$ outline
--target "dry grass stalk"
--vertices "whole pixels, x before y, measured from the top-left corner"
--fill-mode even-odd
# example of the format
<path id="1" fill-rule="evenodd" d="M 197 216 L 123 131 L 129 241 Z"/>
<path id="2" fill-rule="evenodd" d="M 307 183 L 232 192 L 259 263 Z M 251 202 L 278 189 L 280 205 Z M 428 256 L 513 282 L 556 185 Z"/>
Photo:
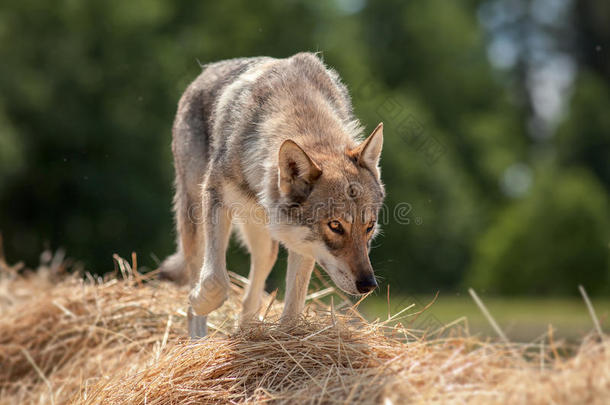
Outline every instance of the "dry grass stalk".
<path id="1" fill-rule="evenodd" d="M 362 402 L 367 403 L 549 403 L 603 403 L 610 395 L 610 342 L 607 337 L 585 340 L 572 357 L 561 359 L 555 357 L 557 342 L 551 341 L 546 345 L 521 345 L 484 341 L 448 327 L 442 336 L 434 335 L 424 338 L 422 333 L 384 322 L 366 322 L 351 310 L 322 304 L 316 299 L 328 293 L 313 295 L 314 301 L 301 321 L 291 326 L 281 326 L 276 322 L 282 305 L 272 296 L 265 296 L 266 320 L 247 330 L 236 330 L 235 324 L 245 280 L 234 275 L 233 293 L 228 302 L 210 319 L 212 336 L 197 342 L 187 342 L 184 313 L 186 292 L 168 284 L 150 281 L 150 277 L 133 271 L 129 263 L 124 260 L 118 264 L 125 280 L 86 281 L 68 276 L 53 284 L 44 272 L 23 276 L 0 276 L 0 403 L 105 403 L 166 404 L 247 402 L 302 403 Z"/>

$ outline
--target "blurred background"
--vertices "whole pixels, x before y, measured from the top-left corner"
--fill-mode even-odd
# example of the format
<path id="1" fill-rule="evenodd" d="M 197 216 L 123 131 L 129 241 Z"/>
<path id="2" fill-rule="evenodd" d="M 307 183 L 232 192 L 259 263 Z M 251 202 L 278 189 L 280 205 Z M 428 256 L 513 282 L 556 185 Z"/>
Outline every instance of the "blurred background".
<path id="1" fill-rule="evenodd" d="M 553 321 L 565 334 L 576 333 L 575 322 L 589 324 L 584 308 L 577 300 L 577 284 L 585 285 L 603 316 L 610 313 L 610 2 L 604 0 L 489 0 L 485 1 L 325 0 L 226 1 L 116 0 L 61 1 L 23 0 L 0 7 L 0 226 L 8 260 L 37 265 L 41 250 L 63 248 L 89 271 L 101 274 L 113 268 L 112 253 L 127 257 L 135 250 L 140 265 L 152 269 L 175 248 L 171 210 L 173 171 L 170 147 L 172 122 L 179 96 L 201 70 L 200 64 L 233 57 L 262 55 L 285 57 L 304 50 L 321 52 L 326 63 L 337 69 L 351 91 L 356 114 L 369 131 L 383 120 L 386 134 L 382 163 L 389 213 L 399 212 L 401 221 L 389 214 L 371 256 L 382 282 L 380 290 L 363 308 L 373 316 L 387 312 L 386 289 L 391 284 L 391 312 L 439 291 L 441 296 L 432 309 L 435 319 L 444 324 L 473 309 L 465 290 L 471 286 L 479 291 L 512 334 L 534 337 Z M 246 275 L 249 259 L 237 245 L 230 246 L 229 269 Z M 267 287 L 281 287 L 286 259 L 279 260 Z"/>

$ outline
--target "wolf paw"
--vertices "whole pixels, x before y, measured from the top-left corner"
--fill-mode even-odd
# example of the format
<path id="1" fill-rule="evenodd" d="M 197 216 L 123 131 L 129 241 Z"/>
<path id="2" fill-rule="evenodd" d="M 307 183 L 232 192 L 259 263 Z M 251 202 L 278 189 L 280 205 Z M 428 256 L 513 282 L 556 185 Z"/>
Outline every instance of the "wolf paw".
<path id="1" fill-rule="evenodd" d="M 228 297 L 229 286 L 229 282 L 227 278 L 214 277 L 213 274 L 209 276 L 204 276 L 196 286 L 194 287 L 189 296 L 190 302 L 195 314 L 203 316 L 208 314 L 221 306 Z"/>
<path id="2" fill-rule="evenodd" d="M 242 312 L 239 317 L 239 324 L 240 328 L 245 329 L 246 329 L 257 323 L 258 319 L 258 312 L 250 313 L 246 313 Z"/>
<path id="3" fill-rule="evenodd" d="M 239 321 L 240 327 L 245 328 L 258 321 L 261 304 L 259 297 L 253 297 L 247 294 L 242 304 L 242 310 L 240 314 Z"/>
<path id="4" fill-rule="evenodd" d="M 188 283 L 188 274 L 186 270 L 186 263 L 183 255 L 180 251 L 168 257 L 160 266 L 160 270 L 159 277 L 162 280 L 166 280 L 171 281 L 179 285 L 184 285 Z"/>

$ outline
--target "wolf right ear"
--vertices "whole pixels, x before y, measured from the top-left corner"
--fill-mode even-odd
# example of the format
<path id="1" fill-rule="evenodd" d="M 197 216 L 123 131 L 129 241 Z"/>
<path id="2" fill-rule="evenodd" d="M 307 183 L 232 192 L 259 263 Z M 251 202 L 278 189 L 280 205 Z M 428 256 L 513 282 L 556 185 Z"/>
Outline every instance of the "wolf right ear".
<path id="1" fill-rule="evenodd" d="M 278 166 L 278 175 L 279 173 L 278 185 L 281 192 L 284 196 L 289 196 L 297 202 L 306 198 L 309 193 L 314 182 L 321 176 L 322 172 L 320 168 L 307 154 L 301 147 L 292 140 L 288 139 L 283 142 L 279 149 Z"/>
<path id="2" fill-rule="evenodd" d="M 379 123 L 377 127 L 373 131 L 369 137 L 353 150 L 350 153 L 362 167 L 366 167 L 372 171 L 379 180 L 380 172 L 379 167 L 379 162 L 382 149 L 383 139 L 383 123 Z"/>

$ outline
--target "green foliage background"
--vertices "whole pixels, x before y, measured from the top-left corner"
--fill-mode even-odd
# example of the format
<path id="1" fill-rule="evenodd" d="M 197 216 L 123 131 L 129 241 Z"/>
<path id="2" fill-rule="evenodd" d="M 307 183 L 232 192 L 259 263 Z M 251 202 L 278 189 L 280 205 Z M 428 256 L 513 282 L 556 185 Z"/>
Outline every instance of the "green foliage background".
<path id="1" fill-rule="evenodd" d="M 0 6 L 0 223 L 9 260 L 23 259 L 34 266 L 43 247 L 65 247 L 69 255 L 82 260 L 88 270 L 102 272 L 112 268 L 111 253 L 139 252 L 140 263 L 152 268 L 173 250 L 174 234 L 170 210 L 172 190 L 171 125 L 180 94 L 201 69 L 199 64 L 239 56 L 267 55 L 281 58 L 303 50 L 322 51 L 326 62 L 337 69 L 352 92 L 356 113 L 369 130 L 383 120 L 387 129 L 382 165 L 390 214 L 398 207 L 408 207 L 407 221 L 396 222 L 390 215 L 371 257 L 378 273 L 393 289 L 411 293 L 460 289 L 469 284 L 494 292 L 516 294 L 573 294 L 579 282 L 597 294 L 609 293 L 610 87 L 610 8 L 604 0 L 441 1 L 369 0 L 213 1 L 119 0 L 59 1 L 24 0 Z M 545 121 L 538 110 L 550 102 L 536 97 L 535 84 L 542 67 L 568 66 L 570 79 L 558 114 Z M 246 274 L 248 258 L 234 245 L 229 252 L 229 267 Z M 278 284 L 284 270 L 281 259 L 270 284 Z"/>

